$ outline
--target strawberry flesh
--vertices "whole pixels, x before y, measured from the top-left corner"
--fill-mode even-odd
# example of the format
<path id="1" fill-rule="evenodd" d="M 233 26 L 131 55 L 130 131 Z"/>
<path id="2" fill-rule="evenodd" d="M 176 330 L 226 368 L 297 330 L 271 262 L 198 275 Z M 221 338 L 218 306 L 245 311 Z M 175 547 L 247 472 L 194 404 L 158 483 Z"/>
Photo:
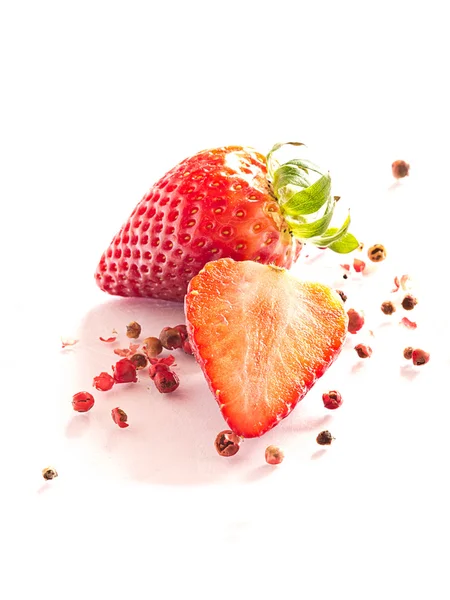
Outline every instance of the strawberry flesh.
<path id="1" fill-rule="evenodd" d="M 334 291 L 322 284 L 300 281 L 286 270 L 249 261 L 235 262 L 231 258 L 209 262 L 200 273 L 191 280 L 185 300 L 185 309 L 189 336 L 195 356 L 230 428 L 241 437 L 254 437 L 262 435 L 286 417 L 338 356 L 346 336 L 347 318 L 341 299 Z"/>

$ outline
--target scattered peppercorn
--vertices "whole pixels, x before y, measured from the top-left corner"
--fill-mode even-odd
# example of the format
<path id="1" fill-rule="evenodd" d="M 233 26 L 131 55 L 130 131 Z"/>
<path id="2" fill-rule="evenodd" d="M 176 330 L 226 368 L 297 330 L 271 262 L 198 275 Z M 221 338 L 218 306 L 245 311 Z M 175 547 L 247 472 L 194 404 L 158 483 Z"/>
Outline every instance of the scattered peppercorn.
<path id="1" fill-rule="evenodd" d="M 188 334 L 186 325 L 185 324 L 175 325 L 174 329 L 176 329 L 180 334 L 182 341 L 186 340 L 188 338 Z"/>
<path id="2" fill-rule="evenodd" d="M 146 367 L 148 363 L 148 361 L 145 355 L 140 353 L 136 353 L 130 357 L 130 360 L 137 370 L 140 370 Z"/>
<path id="3" fill-rule="evenodd" d="M 115 383 L 133 383 L 137 382 L 136 368 L 129 358 L 124 358 L 120 360 L 112 367 L 114 372 L 114 379 Z"/>
<path id="4" fill-rule="evenodd" d="M 47 467 L 42 470 L 42 475 L 45 480 L 51 480 L 59 476 L 58 475 L 57 470 L 52 467 Z"/>
<path id="5" fill-rule="evenodd" d="M 173 355 L 169 355 L 169 356 L 158 359 L 159 358 L 150 358 L 150 365 L 149 372 L 150 378 L 154 378 L 157 372 L 166 371 L 170 366 L 174 364 L 175 358 Z"/>
<path id="6" fill-rule="evenodd" d="M 121 409 L 117 407 L 113 409 L 112 408 L 111 414 L 113 421 L 121 428 L 125 428 L 129 426 L 127 422 L 128 418 L 127 414 Z"/>
<path id="7" fill-rule="evenodd" d="M 392 315 L 396 310 L 395 305 L 390 301 L 386 301 L 381 304 L 381 308 L 382 312 L 386 315 Z"/>
<path id="8" fill-rule="evenodd" d="M 316 440 L 319 445 L 330 445 L 335 438 L 332 435 L 328 430 L 327 430 L 320 432 L 317 437 Z"/>
<path id="9" fill-rule="evenodd" d="M 95 401 L 93 396 L 87 392 L 83 391 L 74 395 L 72 399 L 72 403 L 73 409 L 77 412 L 86 412 L 90 410 L 94 405 Z"/>
<path id="10" fill-rule="evenodd" d="M 409 173 L 410 165 L 403 160 L 397 160 L 392 163 L 392 172 L 393 176 L 397 179 L 403 178 L 409 175 Z"/>
<path id="11" fill-rule="evenodd" d="M 403 352 L 403 355 L 406 360 L 411 360 L 413 355 L 413 347 L 409 346 L 410 347 L 406 347 Z"/>
<path id="12" fill-rule="evenodd" d="M 113 386 L 115 382 L 113 377 L 106 372 L 101 372 L 98 376 L 94 377 L 93 382 L 93 386 L 99 391 L 109 391 Z"/>
<path id="13" fill-rule="evenodd" d="M 176 390 L 179 386 L 179 379 L 176 373 L 175 373 L 166 367 L 164 370 L 157 371 L 152 378 L 158 391 L 161 393 L 170 393 Z"/>
<path id="14" fill-rule="evenodd" d="M 177 349 L 182 347 L 182 338 L 180 333 L 177 329 L 169 327 L 164 327 L 159 336 L 160 341 L 163 347 L 169 350 Z"/>
<path id="15" fill-rule="evenodd" d="M 359 312 L 352 308 L 347 312 L 348 318 L 348 331 L 353 334 L 356 334 L 363 326 L 365 321 L 363 314 Z"/>
<path id="16" fill-rule="evenodd" d="M 190 342 L 189 339 L 185 339 L 182 344 L 182 348 L 185 353 L 191 355 L 195 354 L 194 353 Z"/>
<path id="17" fill-rule="evenodd" d="M 343 399 L 341 395 L 338 391 L 332 390 L 322 395 L 322 398 L 325 408 L 332 410 L 339 408 L 343 403 Z"/>
<path id="18" fill-rule="evenodd" d="M 144 351 L 148 358 L 155 357 L 161 353 L 163 349 L 160 339 L 156 337 L 148 337 L 143 341 Z"/>
<path id="19" fill-rule="evenodd" d="M 425 364 L 429 362 L 430 357 L 429 353 L 421 349 L 414 349 L 412 353 L 412 360 L 414 365 L 416 366 L 420 366 Z"/>
<path id="20" fill-rule="evenodd" d="M 336 290 L 337 294 L 341 297 L 342 301 L 345 303 L 347 299 L 347 295 L 341 290 Z"/>
<path id="21" fill-rule="evenodd" d="M 128 338 L 136 339 L 140 336 L 141 332 L 141 325 L 135 321 L 133 321 L 128 324 L 126 329 L 127 329 L 126 333 Z"/>
<path id="22" fill-rule="evenodd" d="M 418 302 L 416 298 L 410 294 L 408 294 L 403 298 L 402 303 L 402 307 L 406 310 L 411 310 L 416 306 Z"/>
<path id="23" fill-rule="evenodd" d="M 343 279 L 347 279 L 348 277 L 348 275 L 347 274 L 343 274 Z"/>
<path id="24" fill-rule="evenodd" d="M 274 445 L 269 445 L 265 451 L 265 459 L 268 464 L 272 465 L 276 465 L 281 463 L 284 459 L 284 452 L 278 447 Z"/>
<path id="25" fill-rule="evenodd" d="M 353 267 L 356 273 L 357 272 L 358 273 L 363 272 L 366 266 L 366 263 L 363 261 L 359 259 L 355 258 L 353 262 Z"/>
<path id="26" fill-rule="evenodd" d="M 354 347 L 359 357 L 363 359 L 370 357 L 372 355 L 372 351 L 371 347 L 363 344 L 358 344 L 358 345 Z"/>
<path id="27" fill-rule="evenodd" d="M 228 457 L 235 455 L 240 449 L 241 438 L 230 430 L 224 430 L 217 435 L 214 444 L 217 451 L 221 456 Z"/>
<path id="28" fill-rule="evenodd" d="M 384 246 L 380 244 L 375 244 L 368 249 L 367 254 L 369 259 L 373 262 L 379 262 L 383 261 L 386 257 L 386 251 Z"/>

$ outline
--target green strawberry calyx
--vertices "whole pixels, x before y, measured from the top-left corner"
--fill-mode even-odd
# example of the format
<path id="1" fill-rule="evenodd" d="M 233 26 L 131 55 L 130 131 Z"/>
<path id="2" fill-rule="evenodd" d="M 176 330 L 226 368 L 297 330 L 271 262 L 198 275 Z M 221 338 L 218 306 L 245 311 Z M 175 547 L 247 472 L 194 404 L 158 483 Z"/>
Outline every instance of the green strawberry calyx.
<path id="1" fill-rule="evenodd" d="M 276 143 L 266 157 L 268 177 L 287 223 L 293 236 L 302 240 L 307 240 L 320 248 L 329 248 L 335 252 L 343 254 L 351 252 L 360 246 L 355 236 L 348 231 L 351 222 L 350 212 L 341 227 L 330 227 L 337 199 L 331 195 L 331 178 L 329 173 L 322 173 L 319 167 L 307 160 L 295 158 L 281 164 L 277 160 L 274 155 L 279 149 L 285 146 L 305 146 L 299 142 Z"/>

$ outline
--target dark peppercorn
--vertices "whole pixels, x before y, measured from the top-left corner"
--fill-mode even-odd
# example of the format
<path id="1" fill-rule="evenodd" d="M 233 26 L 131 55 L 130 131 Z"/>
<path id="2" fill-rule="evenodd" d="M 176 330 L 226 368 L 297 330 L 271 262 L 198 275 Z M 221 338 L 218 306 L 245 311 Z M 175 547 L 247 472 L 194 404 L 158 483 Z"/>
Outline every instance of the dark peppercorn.
<path id="1" fill-rule="evenodd" d="M 406 310 L 411 310 L 416 306 L 418 302 L 416 298 L 409 294 L 403 298 L 402 303 L 402 307 Z"/>
<path id="2" fill-rule="evenodd" d="M 335 438 L 332 435 L 328 430 L 327 430 L 320 432 L 317 437 L 316 440 L 319 445 L 330 445 Z"/>
<path id="3" fill-rule="evenodd" d="M 382 303 L 381 308 L 382 312 L 386 315 L 392 315 L 396 310 L 395 306 L 394 305 L 391 301 L 386 301 Z"/>

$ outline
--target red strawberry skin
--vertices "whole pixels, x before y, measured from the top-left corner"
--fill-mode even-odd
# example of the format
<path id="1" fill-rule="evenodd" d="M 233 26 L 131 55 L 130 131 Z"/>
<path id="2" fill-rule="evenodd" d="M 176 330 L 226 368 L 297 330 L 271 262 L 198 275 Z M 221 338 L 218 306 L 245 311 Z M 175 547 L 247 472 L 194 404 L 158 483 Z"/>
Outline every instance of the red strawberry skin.
<path id="1" fill-rule="evenodd" d="M 300 281 L 286 270 L 249 261 L 235 262 L 229 258 L 210 262 L 191 280 L 185 300 L 185 310 L 189 337 L 198 363 L 229 427 L 238 435 L 247 438 L 261 436 L 287 416 L 334 361 L 341 351 L 347 333 L 347 317 L 341 299 L 333 290 L 322 284 Z"/>
<path id="2" fill-rule="evenodd" d="M 183 161 L 159 180 L 141 200 L 101 258 L 95 275 L 97 283 L 101 289 L 113 295 L 150 297 L 179 301 L 183 300 L 189 281 L 210 261 L 228 256 L 237 261 L 250 260 L 289 268 L 299 255 L 302 244 L 292 237 L 268 182 L 265 157 L 251 149 L 238 146 L 229 146 L 201 152 Z"/>

